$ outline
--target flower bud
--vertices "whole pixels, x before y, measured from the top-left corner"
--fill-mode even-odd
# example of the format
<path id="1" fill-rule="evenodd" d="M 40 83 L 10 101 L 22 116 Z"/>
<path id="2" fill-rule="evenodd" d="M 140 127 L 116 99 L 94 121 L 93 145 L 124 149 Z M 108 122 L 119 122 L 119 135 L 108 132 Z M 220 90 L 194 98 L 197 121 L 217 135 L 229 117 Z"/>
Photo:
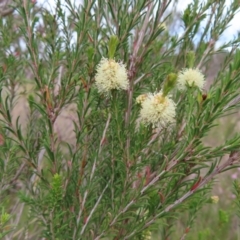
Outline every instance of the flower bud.
<path id="1" fill-rule="evenodd" d="M 177 75 L 174 73 L 170 73 L 167 77 L 164 84 L 163 89 L 163 95 L 166 96 L 167 96 L 168 93 L 175 87 L 177 80 Z"/>

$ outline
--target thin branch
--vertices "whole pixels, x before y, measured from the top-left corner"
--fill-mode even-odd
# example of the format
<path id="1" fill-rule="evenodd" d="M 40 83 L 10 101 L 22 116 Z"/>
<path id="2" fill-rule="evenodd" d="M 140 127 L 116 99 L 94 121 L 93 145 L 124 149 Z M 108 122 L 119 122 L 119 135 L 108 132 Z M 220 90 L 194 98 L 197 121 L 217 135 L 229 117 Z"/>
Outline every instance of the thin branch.
<path id="1" fill-rule="evenodd" d="M 29 47 L 29 52 L 30 50 L 32 55 L 33 61 L 33 72 L 40 87 L 41 86 L 42 86 L 42 82 L 40 77 L 38 73 L 39 69 L 37 58 L 38 60 L 37 55 L 32 44 L 33 38 L 32 40 L 33 33 L 31 28 L 30 17 L 29 15 L 30 11 L 28 11 L 28 0 L 24 0 L 23 3 L 24 10 L 26 15 L 26 17 L 27 23 L 26 21 L 27 27 L 27 44 Z M 41 88 L 40 90 L 43 91 L 42 87 Z"/>
<path id="2" fill-rule="evenodd" d="M 130 122 L 131 111 L 133 98 L 133 90 L 134 84 L 133 79 L 135 75 L 136 71 L 135 67 L 138 60 L 138 58 L 137 60 L 139 50 L 141 46 L 142 45 L 146 30 L 149 24 L 149 22 L 154 5 L 152 1 L 151 3 L 149 3 L 147 12 L 141 29 L 139 33 L 140 34 L 136 34 L 136 37 L 132 55 L 131 58 L 129 70 L 129 74 L 130 84 L 128 91 L 128 104 L 126 113 L 125 117 L 125 121 L 126 127 L 128 127 Z M 127 139 L 126 143 L 127 159 L 129 159 L 130 140 L 130 136 L 129 133 Z"/>
<path id="3" fill-rule="evenodd" d="M 209 42 L 207 47 L 203 54 L 201 59 L 199 63 L 196 68 L 199 69 L 202 67 L 203 61 L 206 59 L 207 55 L 208 57 L 211 51 L 214 47 L 215 42 L 212 38 Z"/>
<path id="4" fill-rule="evenodd" d="M 23 162 L 17 171 L 14 177 L 10 180 L 9 185 L 10 185 L 16 181 L 19 177 L 22 172 L 26 166 L 27 165 L 25 161 L 24 164 Z"/>
<path id="5" fill-rule="evenodd" d="M 185 231 L 183 235 L 181 236 L 180 240 L 185 240 L 186 236 L 187 236 L 187 232 Z"/>
<path id="6" fill-rule="evenodd" d="M 240 96 L 237 97 L 230 102 L 230 103 L 226 105 L 223 109 L 225 111 L 229 108 L 230 108 L 240 103 Z"/>
<path id="7" fill-rule="evenodd" d="M 82 201 L 80 209 L 78 214 L 76 228 L 74 229 L 73 238 L 74 239 L 76 239 L 77 230 L 77 226 L 79 225 L 82 214 L 85 204 L 89 191 L 87 189 L 84 193 L 83 201 Z M 108 117 L 108 118 L 103 132 L 101 140 L 99 145 L 98 156 L 99 156 L 102 150 L 102 148 L 104 140 L 106 137 L 107 130 L 109 127 L 110 122 L 111 118 L 111 114 L 109 112 Z M 91 172 L 91 173 L 89 181 L 91 182 L 93 178 L 96 168 L 97 161 L 97 157 L 95 157 Z"/>
<path id="8" fill-rule="evenodd" d="M 177 200 L 172 204 L 171 204 L 167 207 L 161 212 L 155 215 L 150 221 L 146 222 L 144 228 L 148 227 L 150 225 L 156 221 L 159 217 L 170 211 L 174 208 L 176 207 L 192 195 L 199 189 L 206 184 L 211 180 L 218 174 L 222 172 L 225 168 L 231 165 L 238 160 L 239 160 L 240 155 L 239 152 L 235 152 L 231 153 L 227 161 L 221 165 L 216 167 L 214 171 L 203 179 L 193 190 L 190 190 L 180 198 Z M 124 240 L 127 239 L 128 239 L 134 235 L 137 231 L 138 230 L 133 230 L 132 233 L 125 237 Z"/>
<path id="9" fill-rule="evenodd" d="M 42 167 L 43 168 L 42 164 L 45 152 L 46 152 L 45 148 L 44 148 L 42 149 L 41 149 L 38 155 L 37 164 L 37 171 L 40 175 L 41 172 Z M 35 172 L 31 177 L 30 181 L 33 186 L 34 187 L 34 184 L 35 186 L 38 178 L 38 176 Z M 34 191 L 35 188 L 33 188 Z"/>
<path id="10" fill-rule="evenodd" d="M 15 238 L 25 230 L 26 230 L 26 227 L 25 226 L 21 228 L 21 229 L 14 233 L 14 234 L 11 239 L 14 239 Z M 29 225 L 34 223 L 38 221 L 37 217 L 36 219 L 35 217 L 29 224 Z"/>
<path id="11" fill-rule="evenodd" d="M 103 196 L 103 195 L 108 187 L 110 181 L 109 181 L 103 190 L 97 201 L 91 211 L 85 223 L 82 228 L 80 235 L 82 235 L 84 232 L 86 228 L 86 227 L 90 220 L 92 216 L 100 202 Z"/>

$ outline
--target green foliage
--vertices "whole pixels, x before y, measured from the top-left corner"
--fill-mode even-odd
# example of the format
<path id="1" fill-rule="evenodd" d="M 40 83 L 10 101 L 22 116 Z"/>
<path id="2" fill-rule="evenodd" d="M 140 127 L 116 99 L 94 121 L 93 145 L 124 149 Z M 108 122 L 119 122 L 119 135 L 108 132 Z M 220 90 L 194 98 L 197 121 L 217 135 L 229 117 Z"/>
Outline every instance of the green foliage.
<path id="1" fill-rule="evenodd" d="M 6 213 L 4 207 L 2 207 L 2 209 L 0 217 L 0 237 L 2 238 L 8 234 L 10 232 L 11 232 L 13 227 L 10 224 L 9 226 L 9 222 L 11 217 L 7 212 Z"/>
<path id="2" fill-rule="evenodd" d="M 219 224 L 220 226 L 229 222 L 229 217 L 227 213 L 227 212 L 224 211 L 220 209 L 219 212 Z"/>
<path id="3" fill-rule="evenodd" d="M 117 46 L 119 42 L 118 38 L 116 37 L 118 36 L 111 36 L 109 40 L 109 44 L 108 51 L 109 53 L 108 54 L 110 59 L 113 58 L 117 48 Z"/>
<path id="4" fill-rule="evenodd" d="M 233 187 L 234 193 L 236 197 L 235 204 L 236 202 L 237 210 L 237 216 L 240 217 L 240 184 L 238 180 L 235 180 L 233 183 Z"/>
<path id="5" fill-rule="evenodd" d="M 163 90 L 163 95 L 166 96 L 167 96 L 170 91 L 171 93 L 171 89 L 172 91 L 176 85 L 177 79 L 177 75 L 173 73 L 170 73 L 167 77 L 164 83 Z"/>
<path id="6" fill-rule="evenodd" d="M 198 240 L 202 240 L 207 239 L 210 237 L 211 237 L 210 229 L 206 229 L 204 230 L 200 232 L 199 232 L 198 236 Z"/>

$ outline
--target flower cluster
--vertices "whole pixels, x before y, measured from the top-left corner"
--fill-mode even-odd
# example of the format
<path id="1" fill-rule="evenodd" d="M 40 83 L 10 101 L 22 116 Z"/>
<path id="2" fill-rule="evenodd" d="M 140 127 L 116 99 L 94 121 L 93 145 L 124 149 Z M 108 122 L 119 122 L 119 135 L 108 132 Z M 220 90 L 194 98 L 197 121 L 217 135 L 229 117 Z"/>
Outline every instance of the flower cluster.
<path id="1" fill-rule="evenodd" d="M 198 69 L 194 69 L 190 68 L 188 69 L 184 69 L 179 73 L 177 81 L 177 86 L 179 90 L 186 90 L 187 88 L 187 86 L 195 86 L 199 88 L 202 92 L 205 82 L 204 76 Z"/>
<path id="2" fill-rule="evenodd" d="M 164 127 L 175 122 L 176 110 L 176 105 L 167 92 L 163 90 L 157 93 L 150 93 L 141 95 L 136 98 L 136 102 L 141 105 L 140 116 L 140 120 L 143 124 L 147 125 L 151 124 L 155 127 Z M 97 70 L 95 78 L 96 86 L 99 93 L 109 94 L 111 90 L 127 90 L 129 86 L 128 76 L 126 68 L 124 64 L 120 62 L 117 62 L 113 59 L 102 58 L 100 62 L 97 67 Z M 193 86 L 198 87 L 202 92 L 205 82 L 204 76 L 198 69 L 188 68 L 181 71 L 176 78 L 177 80 L 177 86 L 179 90 L 185 90 L 189 87 Z"/>
<path id="3" fill-rule="evenodd" d="M 152 234 L 150 230 L 147 230 L 143 232 L 142 237 L 144 240 L 151 240 L 152 238 Z"/>
<path id="4" fill-rule="evenodd" d="M 217 202 L 218 204 L 219 198 L 218 196 L 217 196 L 211 196 L 211 199 L 212 203 L 216 204 Z"/>
<path id="5" fill-rule="evenodd" d="M 154 94 L 150 93 L 147 95 L 141 95 L 137 98 L 137 102 L 141 104 L 140 117 L 140 121 L 145 124 L 147 125 L 151 124 L 155 127 L 164 127 L 168 125 L 169 124 L 174 123 L 175 119 L 176 112 L 175 110 L 176 106 L 174 102 L 170 97 L 166 96 L 163 95 L 162 91 L 159 92 Z"/>
<path id="6" fill-rule="evenodd" d="M 124 64 L 120 63 L 117 62 L 113 59 L 102 58 L 98 66 L 97 67 L 97 72 L 95 78 L 97 88 L 100 94 L 101 93 L 108 93 L 112 90 L 116 89 L 117 90 L 125 90 L 128 88 L 129 84 L 126 68 Z"/>

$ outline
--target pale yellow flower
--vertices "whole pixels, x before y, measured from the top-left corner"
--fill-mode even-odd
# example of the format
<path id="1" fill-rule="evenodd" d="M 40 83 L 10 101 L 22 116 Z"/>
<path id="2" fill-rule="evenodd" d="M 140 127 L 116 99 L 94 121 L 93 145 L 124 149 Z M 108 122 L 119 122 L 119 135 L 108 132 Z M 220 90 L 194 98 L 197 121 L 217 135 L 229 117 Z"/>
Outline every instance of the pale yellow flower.
<path id="1" fill-rule="evenodd" d="M 187 68 L 189 69 L 184 69 L 178 74 L 177 85 L 178 89 L 181 90 L 186 90 L 187 88 L 187 86 L 195 86 L 199 88 L 202 92 L 205 83 L 205 79 L 203 74 L 197 69 Z"/>
<path id="2" fill-rule="evenodd" d="M 115 59 L 110 59 L 102 58 L 100 62 L 97 67 L 97 72 L 95 78 L 97 88 L 100 93 L 108 93 L 112 90 L 116 89 L 117 90 L 125 90 L 128 88 L 129 84 L 126 67 L 123 63 L 119 63 L 114 60 Z"/>
<path id="3" fill-rule="evenodd" d="M 151 231 L 147 230 L 143 232 L 145 233 L 142 234 L 142 238 L 145 240 L 151 240 L 152 239 L 152 235 Z"/>
<path id="4" fill-rule="evenodd" d="M 212 203 L 216 204 L 217 202 L 218 204 L 219 198 L 218 196 L 217 196 L 211 196 L 211 199 Z"/>
<path id="5" fill-rule="evenodd" d="M 141 103 L 140 117 L 140 121 L 146 125 L 153 124 L 153 127 L 163 127 L 167 125 L 175 122 L 175 114 L 176 116 L 175 107 L 176 106 L 174 102 L 171 98 L 167 96 L 163 96 L 163 92 L 158 92 L 160 93 L 156 93 L 152 94 L 152 93 L 148 94 L 146 99 Z"/>
<path id="6" fill-rule="evenodd" d="M 143 94 L 139 95 L 136 99 L 136 101 L 138 104 L 142 104 L 144 100 L 148 99 L 147 98 L 147 94 Z"/>

